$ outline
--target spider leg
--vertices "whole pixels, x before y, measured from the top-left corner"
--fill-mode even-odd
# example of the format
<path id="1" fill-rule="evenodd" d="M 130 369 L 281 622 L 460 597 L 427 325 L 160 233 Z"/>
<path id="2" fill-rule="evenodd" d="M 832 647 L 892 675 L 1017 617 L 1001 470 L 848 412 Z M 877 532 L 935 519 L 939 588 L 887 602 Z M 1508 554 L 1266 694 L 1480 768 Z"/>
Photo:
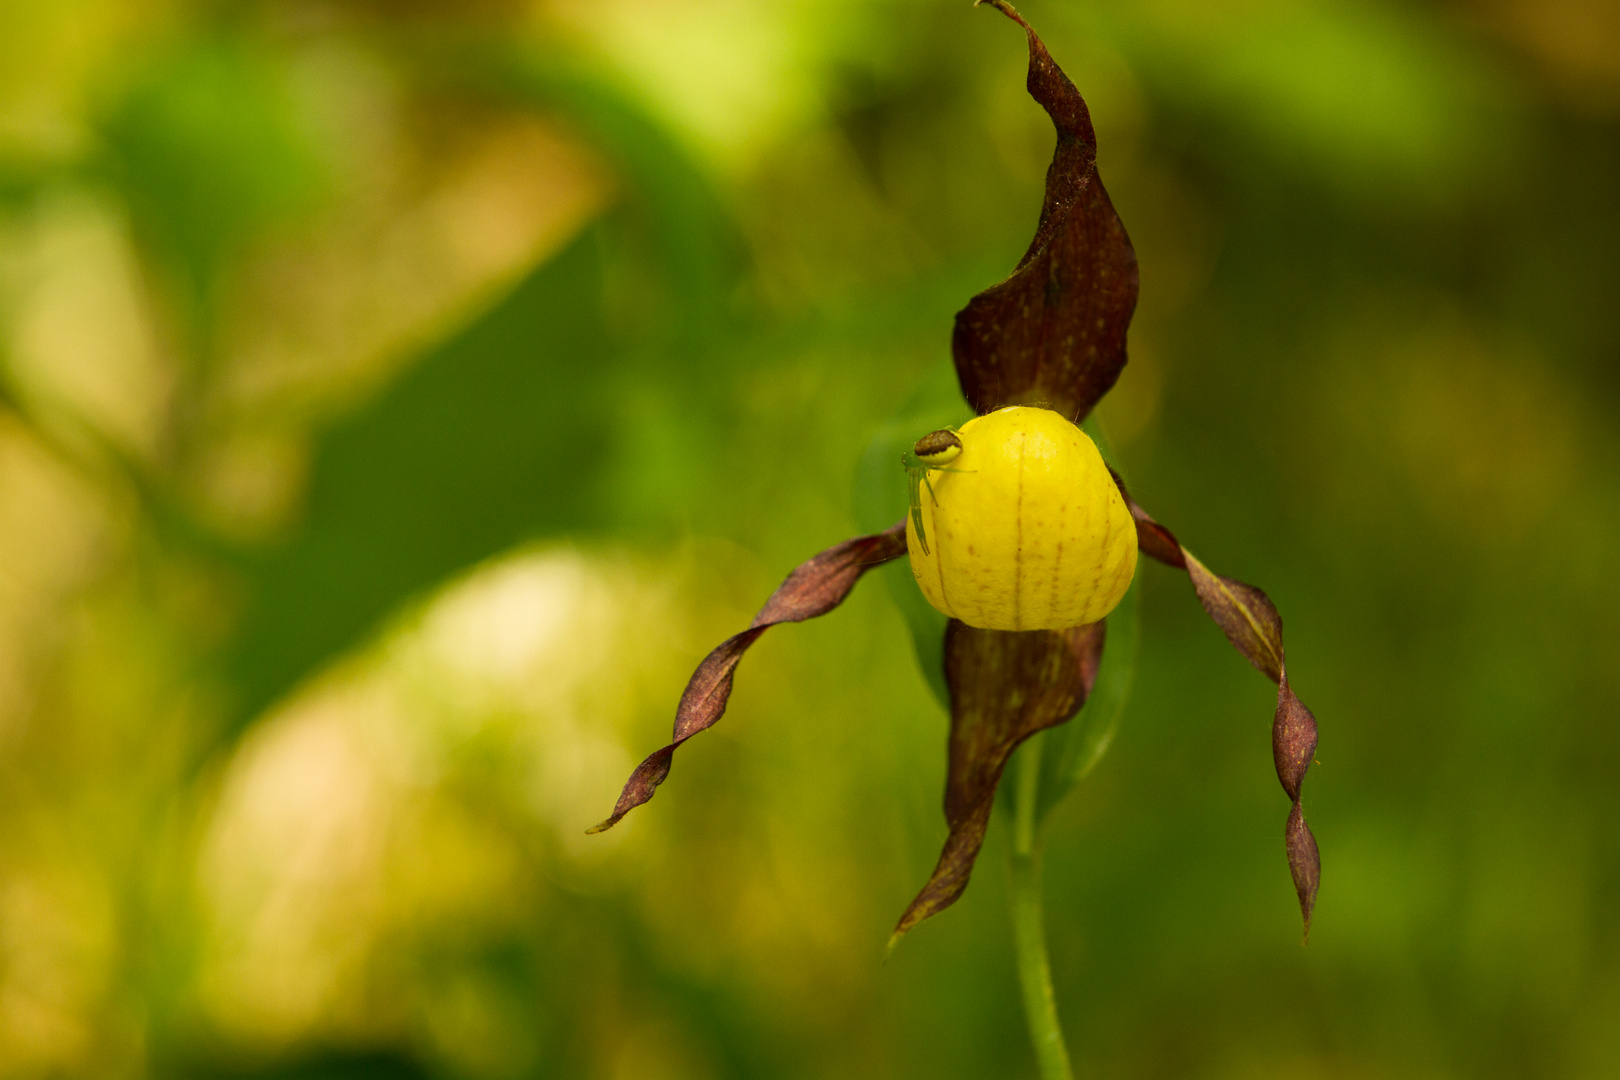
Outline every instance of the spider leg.
<path id="1" fill-rule="evenodd" d="M 926 469 L 908 469 L 908 474 L 910 501 L 910 514 L 919 544 L 925 554 L 930 554 L 921 509 L 920 486 L 926 479 Z"/>

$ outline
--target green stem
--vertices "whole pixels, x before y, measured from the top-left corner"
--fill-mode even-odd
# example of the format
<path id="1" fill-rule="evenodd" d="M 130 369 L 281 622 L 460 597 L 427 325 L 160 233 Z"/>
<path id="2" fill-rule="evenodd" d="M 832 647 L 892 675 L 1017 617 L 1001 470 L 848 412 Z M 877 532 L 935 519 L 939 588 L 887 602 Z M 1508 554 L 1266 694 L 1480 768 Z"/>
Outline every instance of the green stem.
<path id="1" fill-rule="evenodd" d="M 1012 830 L 1009 865 L 1009 892 L 1016 958 L 1029 1034 L 1042 1080 L 1072 1080 L 1073 1074 L 1056 1007 L 1045 936 L 1041 882 L 1041 848 L 1036 819 L 1043 738 L 1028 740 L 1017 755 Z"/>

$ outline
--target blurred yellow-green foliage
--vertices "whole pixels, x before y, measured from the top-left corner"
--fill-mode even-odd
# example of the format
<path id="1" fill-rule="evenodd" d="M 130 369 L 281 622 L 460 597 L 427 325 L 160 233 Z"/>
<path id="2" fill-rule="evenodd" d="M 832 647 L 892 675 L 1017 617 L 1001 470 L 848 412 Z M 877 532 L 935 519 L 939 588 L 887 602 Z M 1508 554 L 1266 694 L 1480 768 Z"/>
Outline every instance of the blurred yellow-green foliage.
<path id="1" fill-rule="evenodd" d="M 1023 91 L 1024 45 L 1005 19 L 944 0 L 4 0 L 0 30 L 0 1077 L 972 1077 L 1029 1075 L 994 837 L 967 897 L 881 964 L 882 942 L 938 853 L 945 728 L 886 590 L 868 584 L 830 618 L 769 634 L 745 663 L 726 722 L 685 750 L 661 796 L 607 836 L 585 837 L 638 757 L 661 743 L 687 674 L 800 559 L 855 532 L 855 466 L 876 431 L 946 372 L 952 312 L 1010 269 L 1033 230 L 1052 129 Z M 1620 1063 L 1620 18 L 1607 0 L 1028 0 L 1024 9 L 1093 106 L 1104 176 L 1139 249 L 1143 288 L 1128 371 L 1101 413 L 1142 501 L 1213 567 L 1266 587 L 1287 619 L 1291 678 L 1323 723 L 1306 801 L 1325 861 L 1312 944 L 1300 949 L 1268 739 L 1272 693 L 1205 620 L 1183 578 L 1146 566 L 1138 688 L 1111 756 L 1054 819 L 1046 884 L 1059 1000 L 1081 1070 L 1103 1077 L 1617 1077 Z"/>

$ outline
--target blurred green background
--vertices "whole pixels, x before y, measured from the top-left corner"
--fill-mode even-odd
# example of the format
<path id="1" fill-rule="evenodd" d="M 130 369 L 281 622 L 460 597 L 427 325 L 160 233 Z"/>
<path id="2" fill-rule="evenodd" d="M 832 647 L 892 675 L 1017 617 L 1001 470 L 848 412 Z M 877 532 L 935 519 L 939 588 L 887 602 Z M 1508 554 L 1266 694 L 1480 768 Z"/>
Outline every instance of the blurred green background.
<path id="1" fill-rule="evenodd" d="M 636 760 L 662 742 L 688 673 L 801 559 L 855 532 L 856 464 L 887 422 L 947 377 L 951 314 L 1010 269 L 1032 233 L 1053 136 L 1025 91 L 1017 28 L 960 0 L 262 0 L 5 0 L 0 5 L 0 1077 L 1031 1077 L 1009 946 L 998 833 L 966 898 L 881 961 L 885 937 L 938 855 L 945 729 L 887 589 L 870 581 L 828 619 L 770 633 L 746 661 L 725 723 L 686 748 L 658 798 L 608 835 L 587 838 Z M 1139 250 L 1143 284 L 1128 370 L 1100 413 L 1141 501 L 1210 566 L 1268 589 L 1287 621 L 1291 680 L 1321 719 L 1321 747 L 1304 796 L 1325 862 L 1313 940 L 1300 948 L 1268 738 L 1273 692 L 1205 619 L 1182 576 L 1145 564 L 1138 685 L 1112 753 L 1052 819 L 1046 881 L 1058 998 L 1080 1070 L 1100 1077 L 1620 1077 L 1620 13 L 1606 0 L 1027 0 L 1024 9 L 1093 106 L 1103 175 Z"/>

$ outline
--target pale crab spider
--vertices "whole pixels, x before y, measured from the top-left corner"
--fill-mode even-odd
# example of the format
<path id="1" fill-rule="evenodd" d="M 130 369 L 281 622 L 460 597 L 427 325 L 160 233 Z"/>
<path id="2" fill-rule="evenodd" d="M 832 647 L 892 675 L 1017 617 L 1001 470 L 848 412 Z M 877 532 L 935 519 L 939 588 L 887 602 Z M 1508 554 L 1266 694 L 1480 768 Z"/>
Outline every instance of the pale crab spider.
<path id="1" fill-rule="evenodd" d="M 926 485 L 931 498 L 938 502 L 928 476 L 931 471 L 957 472 L 966 471 L 943 468 L 961 454 L 963 446 L 956 432 L 950 429 L 941 429 L 930 433 L 917 440 L 912 449 L 902 454 L 902 463 L 908 478 L 910 514 L 921 549 L 925 554 L 930 553 L 927 541 L 921 508 L 921 488 Z"/>

